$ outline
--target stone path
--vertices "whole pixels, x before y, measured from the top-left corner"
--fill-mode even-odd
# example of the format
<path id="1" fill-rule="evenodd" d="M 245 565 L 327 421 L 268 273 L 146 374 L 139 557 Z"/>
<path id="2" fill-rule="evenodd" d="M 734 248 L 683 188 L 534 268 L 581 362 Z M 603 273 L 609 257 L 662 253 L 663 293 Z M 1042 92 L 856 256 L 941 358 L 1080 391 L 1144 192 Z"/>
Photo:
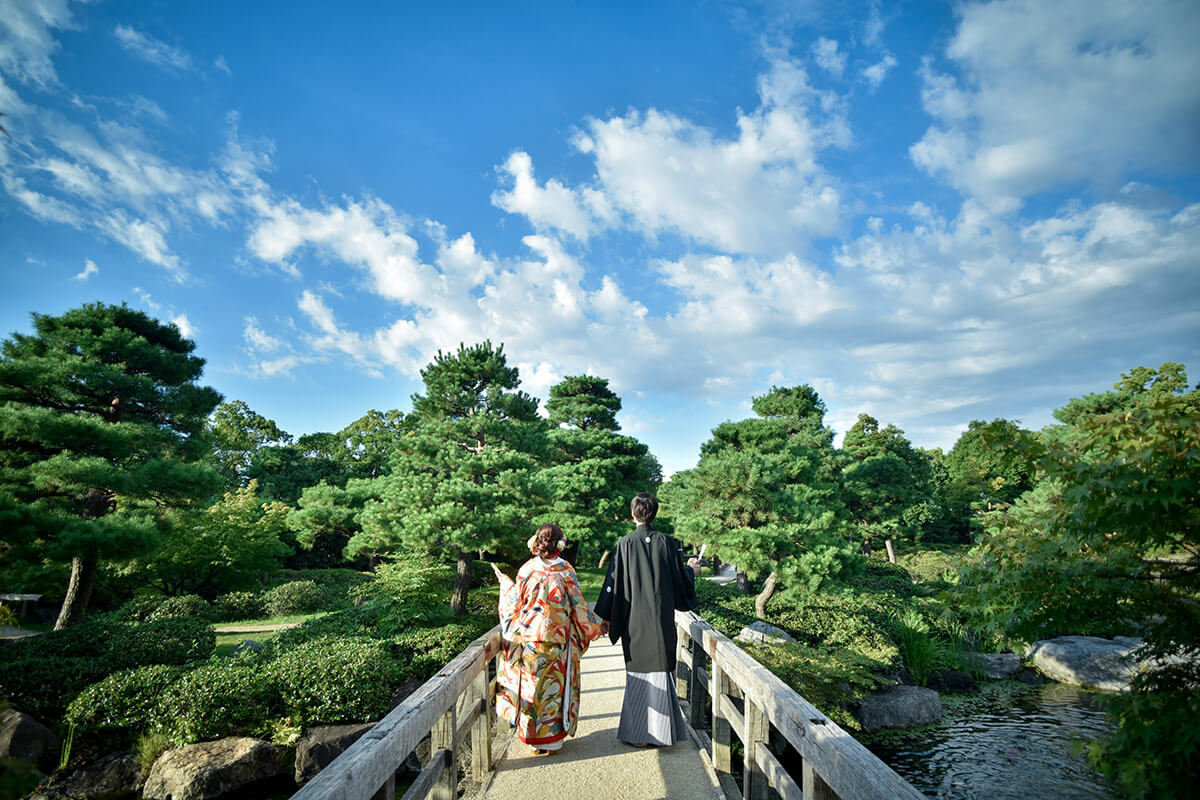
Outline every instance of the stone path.
<path id="1" fill-rule="evenodd" d="M 501 723 L 502 736 L 511 738 L 490 782 L 483 787 L 482 800 L 561 800 L 565 798 L 583 800 L 725 800 L 714 770 L 690 737 L 668 748 L 635 748 L 617 740 L 616 732 L 624 690 L 625 671 L 621 648 L 603 638 L 593 643 L 582 661 L 581 715 L 576 736 L 567 740 L 562 750 L 548 756 L 537 757 Z"/>

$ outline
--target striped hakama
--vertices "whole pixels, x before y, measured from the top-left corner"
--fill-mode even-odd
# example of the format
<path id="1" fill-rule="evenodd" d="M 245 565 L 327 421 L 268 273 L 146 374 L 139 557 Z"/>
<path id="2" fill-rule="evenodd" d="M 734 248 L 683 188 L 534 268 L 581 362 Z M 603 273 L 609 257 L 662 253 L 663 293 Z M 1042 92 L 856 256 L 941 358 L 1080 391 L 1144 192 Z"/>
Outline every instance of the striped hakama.
<path id="1" fill-rule="evenodd" d="M 627 671 L 624 697 L 617 735 L 619 740 L 636 745 L 671 745 L 685 736 L 685 723 L 675 689 L 675 675 L 667 672 L 638 673 Z"/>

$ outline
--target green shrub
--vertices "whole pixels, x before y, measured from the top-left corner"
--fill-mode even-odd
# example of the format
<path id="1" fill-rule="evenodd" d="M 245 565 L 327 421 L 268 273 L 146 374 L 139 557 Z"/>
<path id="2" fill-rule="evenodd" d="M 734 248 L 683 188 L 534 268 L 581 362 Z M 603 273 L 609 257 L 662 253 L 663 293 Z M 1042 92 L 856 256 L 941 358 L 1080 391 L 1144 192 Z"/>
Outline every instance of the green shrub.
<path id="1" fill-rule="evenodd" d="M 399 679 L 404 680 L 411 678 L 427 679 L 464 649 L 468 644 L 494 626 L 494 621 L 485 617 L 468 617 L 462 622 L 431 628 L 412 629 L 392 637 L 391 652 L 398 663 Z"/>
<path id="2" fill-rule="evenodd" d="M 213 611 L 214 619 L 220 621 L 235 621 L 258 618 L 265 615 L 265 605 L 263 597 L 259 593 L 239 591 L 218 596 L 213 602 Z"/>
<path id="3" fill-rule="evenodd" d="M 114 612 L 114 618 L 119 620 L 141 622 L 149 621 L 156 610 L 167 598 L 162 595 L 140 595 L 132 598 Z"/>
<path id="4" fill-rule="evenodd" d="M 264 593 L 263 598 L 264 611 L 269 616 L 313 612 L 321 609 L 321 593 L 316 583 L 311 580 L 289 582 L 273 588 Z"/>
<path id="5" fill-rule="evenodd" d="M 10 700 L 15 707 L 41 720 L 52 720 L 60 718 L 68 705 L 87 685 L 105 677 L 111 668 L 106 659 L 93 656 L 72 658 L 59 655 L 44 657 L 30 656 L 0 664 L 0 697 Z"/>
<path id="6" fill-rule="evenodd" d="M 1087 748 L 1088 761 L 1095 768 L 1118 785 L 1123 793 L 1133 800 L 1148 798 L 1193 798 L 1200 781 L 1200 761 L 1195 757 L 1200 745 L 1200 726 L 1195 722 L 1200 716 L 1200 688 L 1193 685 L 1173 687 L 1152 692 L 1135 691 L 1100 699 L 1115 724 L 1111 735 L 1090 744 Z"/>
<path id="7" fill-rule="evenodd" d="M 277 711 L 280 704 L 279 694 L 272 675 L 253 659 L 223 658 L 211 660 L 185 675 L 166 689 L 163 695 L 158 724 L 175 746 L 238 734 L 256 734 Z"/>
<path id="8" fill-rule="evenodd" d="M 876 673 L 877 663 L 847 648 L 811 647 L 796 643 L 783 643 L 774 645 L 753 644 L 744 646 L 749 654 L 798 693 L 844 728 L 858 730 L 858 723 L 848 709 L 853 702 L 869 694 L 882 683 Z"/>
<path id="9" fill-rule="evenodd" d="M 197 595 L 184 595 L 165 598 L 150 614 L 148 619 L 151 621 L 171 618 L 190 617 L 208 620 L 213 618 L 213 610 L 210 603 Z"/>
<path id="10" fill-rule="evenodd" d="M 892 635 L 899 649 L 905 665 L 914 681 L 921 686 L 926 686 L 932 672 L 947 665 L 946 648 L 940 639 L 932 635 L 927 621 L 914 609 L 908 609 L 893 620 Z"/>
<path id="11" fill-rule="evenodd" d="M 112 633 L 120 627 L 119 623 L 104 618 L 84 622 L 64 629 L 5 643 L 0 649 L 0 661 L 15 661 L 30 658 L 51 658 L 100 657 L 106 654 Z"/>
<path id="12" fill-rule="evenodd" d="M 337 569 L 280 570 L 272 576 L 277 585 L 284 583 L 302 580 L 308 580 L 317 583 L 320 599 L 320 608 L 327 610 L 340 610 L 352 607 L 351 592 L 354 588 L 373 579 L 373 575 L 343 568 Z"/>
<path id="13" fill-rule="evenodd" d="M 190 617 L 172 617 L 139 624 L 120 626 L 112 637 L 109 657 L 114 668 L 123 668 L 153 664 L 169 664 L 178 665 L 207 658 L 212 654 L 215 648 L 215 634 L 206 621 Z"/>
<path id="14" fill-rule="evenodd" d="M 150 731 L 139 736 L 134 745 L 133 754 L 140 764 L 143 777 L 148 776 L 153 764 L 163 754 L 172 748 L 169 736 L 165 733 L 160 731 Z"/>
<path id="15" fill-rule="evenodd" d="M 437 626 L 451 621 L 449 602 L 455 571 L 448 565 L 412 559 L 405 559 L 379 564 L 372 580 L 355 587 L 351 594 L 357 601 L 370 601 L 379 611 L 379 625 L 381 629 L 396 632 L 412 628 Z"/>
<path id="16" fill-rule="evenodd" d="M 306 642 L 329 638 L 348 638 L 377 637 L 381 635 L 378 629 L 379 617 L 378 608 L 371 606 L 361 608 L 335 612 L 313 619 L 307 620 L 299 626 L 280 631 L 269 646 L 277 653 L 284 652 Z"/>
<path id="17" fill-rule="evenodd" d="M 184 673 L 180 667 L 157 664 L 117 672 L 87 687 L 70 703 L 66 715 L 66 722 L 91 731 L 107 729 L 111 730 L 142 731 L 150 730 L 161 720 L 160 704 L 165 691 Z"/>
<path id="18" fill-rule="evenodd" d="M 397 682 L 397 670 L 383 642 L 362 639 L 352 640 L 327 639 L 308 642 L 278 656 L 268 667 L 277 685 L 284 709 L 303 726 L 318 722 L 333 723 L 376 719 L 387 712 L 392 691 Z"/>

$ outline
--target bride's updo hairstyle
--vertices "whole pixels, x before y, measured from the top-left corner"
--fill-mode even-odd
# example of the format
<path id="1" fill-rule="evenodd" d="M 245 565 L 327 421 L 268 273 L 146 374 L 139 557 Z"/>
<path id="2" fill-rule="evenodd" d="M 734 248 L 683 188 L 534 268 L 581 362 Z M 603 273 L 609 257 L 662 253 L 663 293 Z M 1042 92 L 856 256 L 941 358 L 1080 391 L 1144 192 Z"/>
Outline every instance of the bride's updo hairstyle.
<path id="1" fill-rule="evenodd" d="M 565 542 L 561 528 L 556 524 L 551 523 L 540 526 L 528 544 L 532 554 L 548 559 L 558 556 L 565 547 Z"/>

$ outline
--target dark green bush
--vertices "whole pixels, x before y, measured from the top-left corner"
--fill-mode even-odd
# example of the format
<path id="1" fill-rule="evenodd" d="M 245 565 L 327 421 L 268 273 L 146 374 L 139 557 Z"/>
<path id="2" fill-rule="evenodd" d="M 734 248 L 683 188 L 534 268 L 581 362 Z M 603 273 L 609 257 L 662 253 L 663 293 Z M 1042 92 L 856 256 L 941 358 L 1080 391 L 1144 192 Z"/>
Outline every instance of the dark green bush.
<path id="1" fill-rule="evenodd" d="M 261 594 L 252 592 L 240 591 L 218 596 L 213 602 L 213 609 L 214 619 L 220 621 L 235 621 L 258 618 L 265 615 L 265 607 L 264 600 Z"/>
<path id="2" fill-rule="evenodd" d="M 159 724 L 161 719 L 160 704 L 166 691 L 184 672 L 180 667 L 156 664 L 117 672 L 83 690 L 68 706 L 65 722 L 90 730 L 107 730 L 147 731 Z"/>
<path id="3" fill-rule="evenodd" d="M 72 657 L 55 655 L 48 657 L 32 656 L 0 664 L 0 697 L 10 700 L 15 707 L 46 723 L 61 717 L 67 706 L 87 685 L 105 677 L 111 668 L 106 659 L 94 656 Z"/>
<path id="4" fill-rule="evenodd" d="M 184 595 L 166 598 L 149 614 L 149 621 L 172 618 L 191 617 L 208 620 L 214 618 L 213 609 L 210 603 L 197 595 Z"/>
<path id="5" fill-rule="evenodd" d="M 174 617 L 118 627 L 112 637 L 109 658 L 114 668 L 124 668 L 154 664 L 168 664 L 177 665 L 208 658 L 215 649 L 215 634 L 206 621 L 190 617 Z"/>
<path id="6" fill-rule="evenodd" d="M 122 625 L 110 619 L 95 619 L 58 631 L 52 631 L 45 634 L 4 643 L 0 650 L 0 661 L 14 661 L 29 658 L 70 658 L 90 656 L 99 657 L 106 654 L 111 636 Z"/>
<path id="7" fill-rule="evenodd" d="M 303 727 L 317 722 L 334 723 L 377 719 L 387 712 L 392 691 L 398 683 L 396 665 L 389 656 L 384 643 L 365 639 L 325 639 L 304 643 L 278 656 L 268 668 L 277 686 L 285 711 Z"/>
<path id="8" fill-rule="evenodd" d="M 132 598 L 114 612 L 114 619 L 139 622 L 149 621 L 156 610 L 167 598 L 162 595 L 140 595 Z"/>
<path id="9" fill-rule="evenodd" d="M 268 590 L 263 596 L 264 611 L 269 616 L 313 612 L 321 609 L 321 593 L 316 583 L 310 579 L 286 583 Z"/>
<path id="10" fill-rule="evenodd" d="M 264 723 L 278 712 L 280 703 L 277 687 L 271 673 L 254 659 L 221 658 L 212 660 L 185 675 L 168 687 L 163 694 L 158 725 L 176 746 L 189 743 L 239 734 L 255 734 L 261 732 Z"/>
<path id="11" fill-rule="evenodd" d="M 800 644 L 785 643 L 776 645 L 744 645 L 746 651 L 785 683 L 819 709 L 829 715 L 842 727 L 857 730 L 858 723 L 848 709 L 852 702 L 871 693 L 882 682 L 877 674 L 878 663 L 846 648 L 810 647 Z"/>
<path id="12" fill-rule="evenodd" d="M 491 618 L 482 617 L 467 617 L 464 621 L 435 628 L 412 629 L 392 637 L 392 655 L 398 663 L 399 676 L 402 681 L 411 678 L 426 679 L 461 652 L 468 645 L 496 624 Z"/>

